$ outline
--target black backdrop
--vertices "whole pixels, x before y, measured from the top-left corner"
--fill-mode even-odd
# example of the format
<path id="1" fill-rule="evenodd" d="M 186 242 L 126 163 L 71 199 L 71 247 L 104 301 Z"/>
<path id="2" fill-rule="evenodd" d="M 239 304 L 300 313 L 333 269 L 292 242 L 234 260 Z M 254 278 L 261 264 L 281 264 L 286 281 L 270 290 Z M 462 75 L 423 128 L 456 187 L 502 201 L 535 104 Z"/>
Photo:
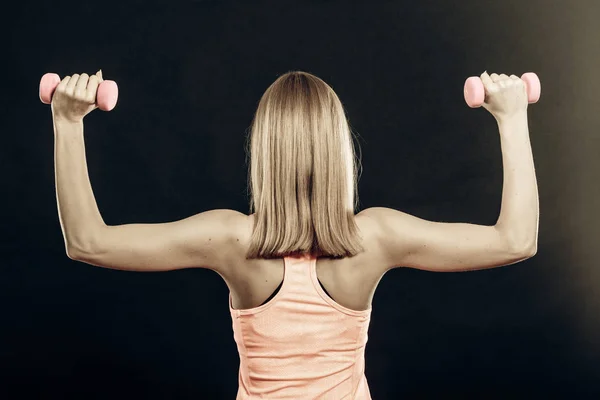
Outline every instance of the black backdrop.
<path id="1" fill-rule="evenodd" d="M 54 184 L 51 110 L 36 98 L 40 76 L 47 71 L 66 75 L 103 69 L 105 79 L 116 80 L 120 88 L 119 104 L 111 113 L 96 111 L 86 118 L 86 145 L 90 177 L 101 212 L 107 224 L 171 221 L 217 207 L 247 212 L 245 136 L 261 94 L 280 74 L 298 68 L 325 79 L 340 96 L 361 145 L 363 170 L 359 186 L 361 207 L 388 206 L 431 220 L 493 224 L 498 216 L 502 186 L 501 151 L 495 120 L 484 110 L 470 110 L 461 98 L 464 79 L 484 71 L 506 73 L 537 72 L 542 82 L 542 100 L 529 108 L 531 138 L 539 183 L 541 214 L 538 255 L 522 263 L 493 270 L 452 274 L 396 269 L 385 275 L 376 294 L 366 355 L 366 373 L 374 399 L 419 398 L 591 398 L 600 393 L 600 280 L 598 242 L 600 163 L 597 159 L 599 115 L 600 2 L 592 1 L 442 1 L 342 1 L 219 1 L 23 2 L 4 6 L 10 32 L 5 38 L 1 161 L 3 174 L 0 356 L 1 398 L 156 399 L 233 399 L 236 393 L 238 360 L 227 307 L 227 287 L 213 271 L 193 270 L 146 274 L 97 268 L 67 259 L 57 215 Z"/>

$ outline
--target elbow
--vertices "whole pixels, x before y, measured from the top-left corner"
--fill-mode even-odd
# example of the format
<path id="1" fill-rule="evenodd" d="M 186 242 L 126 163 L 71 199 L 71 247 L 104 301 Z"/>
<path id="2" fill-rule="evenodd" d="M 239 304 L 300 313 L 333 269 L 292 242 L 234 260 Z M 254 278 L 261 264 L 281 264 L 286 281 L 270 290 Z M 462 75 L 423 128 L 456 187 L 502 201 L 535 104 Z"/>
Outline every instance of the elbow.
<path id="1" fill-rule="evenodd" d="M 91 256 L 95 254 L 98 250 L 98 240 L 91 237 L 84 238 L 86 239 L 80 238 L 76 240 L 68 240 L 66 244 L 66 253 L 68 257 L 72 260 L 79 261 L 84 261 L 89 260 Z"/>
<path id="2" fill-rule="evenodd" d="M 76 261 L 81 261 L 86 258 L 85 257 L 86 252 L 82 250 L 82 248 L 77 246 L 71 245 L 67 245 L 66 249 L 66 253 L 69 259 Z"/>
<path id="3" fill-rule="evenodd" d="M 531 246 L 524 249 L 520 252 L 521 257 L 524 259 L 526 259 L 534 257 L 537 253 L 537 246 Z"/>
<path id="4" fill-rule="evenodd" d="M 513 254 L 515 254 L 518 258 L 522 260 L 534 257 L 537 253 L 537 241 L 536 239 L 533 243 L 520 246 L 515 249 L 517 250 L 513 250 Z"/>
<path id="5" fill-rule="evenodd" d="M 537 234 L 523 234 L 509 233 L 505 231 L 499 231 L 503 237 L 504 245 L 513 259 L 522 260 L 535 256 L 537 252 L 537 243 L 538 241 Z"/>
<path id="6" fill-rule="evenodd" d="M 76 261 L 78 261 L 80 257 L 79 253 L 76 248 L 73 247 L 69 245 L 67 245 L 66 250 L 66 254 L 69 259 Z"/>
<path id="7" fill-rule="evenodd" d="M 523 250 L 523 254 L 526 258 L 530 258 L 536 255 L 537 253 L 538 243 L 538 239 L 537 234 L 534 236 L 529 240 L 524 242 L 525 244 Z"/>
<path id="8" fill-rule="evenodd" d="M 534 245 L 529 248 L 527 254 L 528 258 L 530 258 L 536 255 L 537 253 L 537 243 L 534 244 Z"/>
<path id="9" fill-rule="evenodd" d="M 527 242 L 523 242 L 519 245 L 506 246 L 507 252 L 506 256 L 509 263 L 505 265 L 507 265 L 519 262 L 526 260 L 535 256 L 537 252 L 537 245 L 534 241 L 533 244 L 528 244 Z"/>

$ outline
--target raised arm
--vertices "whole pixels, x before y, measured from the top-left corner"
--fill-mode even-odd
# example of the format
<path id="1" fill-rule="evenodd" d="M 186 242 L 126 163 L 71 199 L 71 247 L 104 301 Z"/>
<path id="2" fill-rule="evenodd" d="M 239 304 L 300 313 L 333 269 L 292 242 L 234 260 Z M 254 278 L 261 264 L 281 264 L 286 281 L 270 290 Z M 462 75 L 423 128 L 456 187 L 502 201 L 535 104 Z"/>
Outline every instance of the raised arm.
<path id="1" fill-rule="evenodd" d="M 487 98 L 485 106 L 497 120 L 501 139 L 504 178 L 501 211 L 496 224 L 489 226 L 461 223 L 447 223 L 431 222 L 389 208 L 372 208 L 360 213 L 368 219 L 375 235 L 382 266 L 385 270 L 402 266 L 441 272 L 461 271 L 491 268 L 515 263 L 533 256 L 537 250 L 538 222 L 538 193 L 527 121 L 527 98 L 522 80 L 514 76 L 483 74 L 482 79 L 486 88 Z"/>
<path id="2" fill-rule="evenodd" d="M 83 117 L 94 109 L 95 92 L 101 78 L 98 74 L 90 78 L 84 74 L 65 78 L 58 86 L 52 102 L 55 142 L 55 176 L 58 211 L 67 254 L 72 259 L 107 268 L 143 271 L 156 271 L 195 267 L 201 267 L 223 272 L 229 256 L 236 251 L 237 241 L 236 234 L 245 215 L 231 210 L 218 210 L 208 211 L 180 221 L 158 224 L 133 224 L 109 226 L 104 223 L 95 200 L 88 174 L 85 151 L 83 129 Z"/>

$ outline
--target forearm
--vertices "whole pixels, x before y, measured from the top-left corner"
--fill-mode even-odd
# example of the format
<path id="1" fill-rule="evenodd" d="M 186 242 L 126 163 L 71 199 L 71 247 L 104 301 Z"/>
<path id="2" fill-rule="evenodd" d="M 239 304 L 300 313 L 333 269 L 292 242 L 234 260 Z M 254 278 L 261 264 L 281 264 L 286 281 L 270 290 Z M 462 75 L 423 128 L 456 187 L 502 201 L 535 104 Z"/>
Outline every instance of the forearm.
<path id="1" fill-rule="evenodd" d="M 58 210 L 60 222 L 67 252 L 72 253 L 82 251 L 86 251 L 95 232 L 105 226 L 104 222 L 98 209 L 89 178 L 88 173 L 85 151 L 83 129 L 83 122 L 55 121 L 54 125 L 55 147 L 55 178 Z"/>
<path id="2" fill-rule="evenodd" d="M 538 191 L 527 120 L 527 113 L 523 113 L 510 118 L 506 118 L 498 121 L 501 140 L 504 175 L 501 210 L 496 226 L 506 237 L 513 248 L 528 251 L 535 251 L 537 247 L 539 208 Z"/>

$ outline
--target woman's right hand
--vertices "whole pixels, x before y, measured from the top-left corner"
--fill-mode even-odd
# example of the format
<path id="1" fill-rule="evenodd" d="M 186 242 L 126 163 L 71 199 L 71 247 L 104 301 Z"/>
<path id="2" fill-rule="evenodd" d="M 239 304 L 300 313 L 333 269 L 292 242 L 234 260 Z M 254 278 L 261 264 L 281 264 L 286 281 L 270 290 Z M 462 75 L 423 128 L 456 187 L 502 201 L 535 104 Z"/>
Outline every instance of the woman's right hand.
<path id="1" fill-rule="evenodd" d="M 528 103 L 528 99 L 525 84 L 520 78 L 514 75 L 508 76 L 505 74 L 500 74 L 492 73 L 490 76 L 486 71 L 480 76 L 485 89 L 485 100 L 483 107 L 489 111 L 495 118 L 498 121 L 521 114 L 526 113 Z"/>

